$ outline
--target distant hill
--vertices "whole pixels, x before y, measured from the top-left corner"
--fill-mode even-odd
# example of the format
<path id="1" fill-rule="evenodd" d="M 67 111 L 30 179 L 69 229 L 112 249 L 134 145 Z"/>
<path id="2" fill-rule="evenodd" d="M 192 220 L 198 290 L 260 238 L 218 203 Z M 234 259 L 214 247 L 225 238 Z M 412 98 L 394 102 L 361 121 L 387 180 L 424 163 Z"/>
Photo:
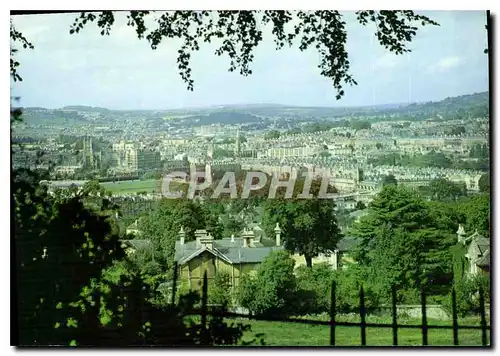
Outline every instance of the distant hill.
<path id="1" fill-rule="evenodd" d="M 102 113 L 106 118 L 108 114 L 119 115 L 143 115 L 159 121 L 170 114 L 179 117 L 186 123 L 200 125 L 223 124 L 256 123 L 262 122 L 263 117 L 294 119 L 315 119 L 319 120 L 340 117 L 362 118 L 372 116 L 384 116 L 412 120 L 465 118 L 470 117 L 484 117 L 489 115 L 489 92 L 483 92 L 447 98 L 439 101 L 408 104 L 389 104 L 374 106 L 342 107 L 305 107 L 276 104 L 251 104 L 214 106 L 206 108 L 199 108 L 168 110 L 114 110 L 98 107 L 76 105 L 66 106 L 57 110 L 34 107 L 30 108 L 24 108 L 23 116 L 26 123 L 42 125 L 53 125 L 70 126 L 74 124 L 85 124 L 90 122 L 85 118 L 81 116 L 76 112 L 83 112 Z"/>
<path id="2" fill-rule="evenodd" d="M 483 116 L 488 116 L 489 112 L 489 92 L 482 92 L 454 97 L 448 97 L 441 101 L 421 103 L 416 103 L 388 111 L 390 113 L 404 114 L 414 118 L 423 118 L 436 117 L 440 116 L 444 119 L 449 118 L 466 118 L 470 116 L 475 117 Z"/>
<path id="3" fill-rule="evenodd" d="M 255 115 L 284 117 L 307 116 L 314 118 L 339 117 L 354 117 L 377 116 L 402 116 L 411 120 L 419 120 L 440 117 L 444 119 L 451 118 L 466 117 L 470 116 L 475 117 L 483 117 L 488 115 L 489 111 L 489 92 L 477 93 L 444 99 L 440 101 L 408 104 L 389 104 L 373 106 L 343 107 L 301 107 L 297 106 L 257 107 L 247 107 L 238 109 L 242 112 Z"/>
<path id="4" fill-rule="evenodd" d="M 205 115 L 196 115 L 190 116 L 183 118 L 184 122 L 190 122 L 205 125 L 218 124 L 216 123 L 225 124 L 250 123 L 256 122 L 260 122 L 263 120 L 261 118 L 250 114 L 239 112 L 235 110 L 233 111 L 221 111 L 213 112 L 209 114 Z"/>
<path id="5" fill-rule="evenodd" d="M 100 107 L 85 106 L 77 105 L 73 105 L 71 106 L 64 106 L 64 107 L 60 109 L 62 110 L 79 111 L 92 112 L 106 113 L 110 111 L 109 109 Z"/>
<path id="6" fill-rule="evenodd" d="M 88 124 L 88 120 L 83 117 L 76 112 L 67 111 L 59 110 L 51 110 L 40 108 L 23 108 L 22 120 L 27 124 L 36 125 L 61 126 L 65 126 L 67 127 L 75 125 Z"/>

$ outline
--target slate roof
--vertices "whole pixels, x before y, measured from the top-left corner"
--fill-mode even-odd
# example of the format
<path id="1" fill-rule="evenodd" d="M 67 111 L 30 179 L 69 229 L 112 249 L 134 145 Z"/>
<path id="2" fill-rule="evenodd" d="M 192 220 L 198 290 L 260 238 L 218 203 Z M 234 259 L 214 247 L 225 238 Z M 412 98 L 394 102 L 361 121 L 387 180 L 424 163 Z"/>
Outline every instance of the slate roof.
<path id="1" fill-rule="evenodd" d="M 180 241 L 176 241 L 175 248 L 175 261 L 183 264 L 205 251 L 208 251 L 232 264 L 243 263 L 261 263 L 271 252 L 276 251 L 283 250 L 283 246 L 266 246 L 262 243 L 253 245 L 256 247 L 243 247 L 243 238 L 236 238 L 236 236 L 232 242 L 230 237 L 213 241 L 213 249 L 207 249 L 197 245 L 197 241 L 193 241 L 187 242 L 183 245 L 180 244 Z"/>
<path id="2" fill-rule="evenodd" d="M 483 254 L 488 250 L 490 249 L 490 240 L 484 237 L 480 237 L 475 241 L 478 246 L 481 253 L 482 254 Z"/>
<path id="3" fill-rule="evenodd" d="M 488 249 L 483 255 L 476 263 L 477 266 L 482 267 L 486 267 L 490 266 L 490 250 Z"/>
<path id="4" fill-rule="evenodd" d="M 481 254 L 481 257 L 477 260 L 476 265 L 482 267 L 490 266 L 490 240 L 478 234 L 475 240 L 475 242 L 477 245 Z"/>
<path id="5" fill-rule="evenodd" d="M 479 259 L 475 262 L 477 266 L 481 267 L 485 267 L 490 266 L 490 239 L 483 236 L 476 231 L 475 233 L 467 238 L 468 241 L 471 241 L 471 244 L 476 244 L 479 250 L 480 255 Z"/>

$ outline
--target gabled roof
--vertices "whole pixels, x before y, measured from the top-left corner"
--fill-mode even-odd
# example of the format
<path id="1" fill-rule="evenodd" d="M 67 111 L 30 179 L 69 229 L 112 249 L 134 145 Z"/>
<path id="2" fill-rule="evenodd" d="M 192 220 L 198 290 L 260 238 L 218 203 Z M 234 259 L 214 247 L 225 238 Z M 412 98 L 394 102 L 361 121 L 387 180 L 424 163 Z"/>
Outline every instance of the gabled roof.
<path id="1" fill-rule="evenodd" d="M 487 250 L 490 248 L 490 239 L 483 236 L 476 231 L 473 235 L 469 236 L 465 241 L 469 241 L 470 243 L 469 247 L 473 245 L 473 244 L 478 246 L 480 253 L 482 254 Z"/>
<path id="2" fill-rule="evenodd" d="M 483 252 L 490 248 L 490 240 L 487 238 L 483 237 L 479 237 L 474 241 L 478 246 L 482 254 Z"/>
<path id="3" fill-rule="evenodd" d="M 484 245 L 485 239 L 488 240 L 488 245 L 489 243 L 489 239 L 485 238 L 483 235 L 479 234 L 477 230 L 475 230 L 475 232 L 471 235 L 466 238 L 465 241 L 474 241 L 478 242 L 481 241 Z"/>
<path id="4" fill-rule="evenodd" d="M 234 238 L 234 242 L 230 237 L 218 240 L 213 240 L 213 249 L 207 249 L 204 247 L 197 244 L 197 241 L 191 241 L 181 245 L 179 241 L 176 241 L 175 248 L 175 255 L 174 259 L 180 264 L 183 264 L 205 251 L 208 251 L 214 255 L 217 256 L 231 264 L 242 263 L 260 263 L 273 251 L 282 250 L 284 246 L 266 246 L 263 244 L 255 243 L 253 247 L 243 247 L 243 238 Z"/>
<path id="5" fill-rule="evenodd" d="M 187 262 L 205 252 L 207 252 L 228 262 L 231 263 L 231 261 L 225 256 L 216 249 L 211 249 L 204 247 L 202 247 L 190 255 L 189 256 L 185 256 L 178 261 L 180 265 L 187 263 Z"/>
<path id="6" fill-rule="evenodd" d="M 486 267 L 490 266 L 490 251 L 489 249 L 484 252 L 482 257 L 476 262 L 476 265 L 480 267 Z"/>

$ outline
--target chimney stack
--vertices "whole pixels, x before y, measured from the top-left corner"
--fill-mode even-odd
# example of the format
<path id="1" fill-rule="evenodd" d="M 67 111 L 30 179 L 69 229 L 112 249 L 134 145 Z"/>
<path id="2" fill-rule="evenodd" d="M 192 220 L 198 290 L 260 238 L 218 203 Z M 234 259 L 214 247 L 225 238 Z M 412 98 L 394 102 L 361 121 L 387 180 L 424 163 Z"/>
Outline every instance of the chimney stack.
<path id="1" fill-rule="evenodd" d="M 205 248 L 209 249 L 213 249 L 213 243 L 214 239 L 212 235 L 205 230 L 197 230 L 195 233 L 197 237 L 198 245 Z"/>
<path id="2" fill-rule="evenodd" d="M 179 232 L 180 244 L 183 245 L 184 245 L 185 241 L 185 232 L 182 226 L 181 227 L 181 228 Z"/>
<path id="3" fill-rule="evenodd" d="M 466 234 L 464 229 L 462 225 L 463 224 L 459 224 L 459 227 L 456 233 L 457 233 L 458 238 L 458 242 L 460 243 L 464 243 L 465 241 L 465 236 Z"/>
<path id="4" fill-rule="evenodd" d="M 279 223 L 277 223 L 275 228 L 274 231 L 276 235 L 276 246 L 281 246 L 281 242 L 280 238 L 282 230 L 281 229 L 279 226 Z"/>
<path id="5" fill-rule="evenodd" d="M 243 247 L 250 247 L 250 245 L 252 241 L 253 232 L 249 230 L 245 227 L 242 235 L 243 241 Z"/>

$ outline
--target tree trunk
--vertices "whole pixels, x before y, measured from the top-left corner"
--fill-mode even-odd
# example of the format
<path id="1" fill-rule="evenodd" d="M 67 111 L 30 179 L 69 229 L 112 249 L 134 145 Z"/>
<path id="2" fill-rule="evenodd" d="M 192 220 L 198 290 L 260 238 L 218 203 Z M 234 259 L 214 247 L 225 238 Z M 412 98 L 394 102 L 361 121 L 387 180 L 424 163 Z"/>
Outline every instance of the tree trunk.
<path id="1" fill-rule="evenodd" d="M 305 255 L 304 258 L 305 256 L 306 265 L 308 268 L 312 268 L 312 258 L 311 256 Z"/>

